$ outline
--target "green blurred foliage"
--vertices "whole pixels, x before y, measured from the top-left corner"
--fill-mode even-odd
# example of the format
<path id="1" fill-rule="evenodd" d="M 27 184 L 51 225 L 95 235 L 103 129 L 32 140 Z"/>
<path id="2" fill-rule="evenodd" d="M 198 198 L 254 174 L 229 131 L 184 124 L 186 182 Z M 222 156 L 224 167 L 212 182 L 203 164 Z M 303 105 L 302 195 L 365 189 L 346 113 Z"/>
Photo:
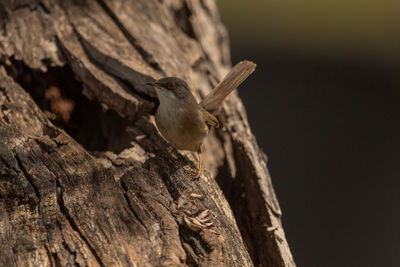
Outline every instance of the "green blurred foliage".
<path id="1" fill-rule="evenodd" d="M 217 0 L 222 18 L 231 34 L 232 42 L 237 45 L 265 51 L 272 53 L 276 52 L 302 54 L 321 57 L 321 56 L 350 57 L 362 60 L 400 63 L 400 0 L 377 0 L 373 1 L 363 0 L 335 0 L 301 0 Z"/>

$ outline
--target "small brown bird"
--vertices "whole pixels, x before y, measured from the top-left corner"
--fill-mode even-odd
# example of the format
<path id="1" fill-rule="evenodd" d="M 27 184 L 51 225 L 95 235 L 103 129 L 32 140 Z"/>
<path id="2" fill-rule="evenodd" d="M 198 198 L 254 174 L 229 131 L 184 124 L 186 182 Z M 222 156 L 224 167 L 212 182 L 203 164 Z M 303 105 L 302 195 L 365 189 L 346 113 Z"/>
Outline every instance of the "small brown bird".
<path id="1" fill-rule="evenodd" d="M 200 156 L 202 143 L 208 134 L 209 130 L 209 126 L 219 127 L 219 123 L 216 117 L 212 113 L 217 112 L 220 108 L 224 99 L 248 77 L 254 70 L 256 65 L 252 62 L 248 61 L 241 61 L 233 67 L 231 71 L 226 76 L 223 81 L 219 83 L 213 91 L 209 94 L 198 104 L 189 87 L 185 81 L 175 77 L 166 77 L 149 84 L 154 87 L 158 96 L 160 104 L 155 115 L 155 120 L 158 128 L 162 136 L 176 149 L 197 152 L 198 158 L 198 168 L 194 172 L 197 178 L 199 177 L 202 169 Z"/>

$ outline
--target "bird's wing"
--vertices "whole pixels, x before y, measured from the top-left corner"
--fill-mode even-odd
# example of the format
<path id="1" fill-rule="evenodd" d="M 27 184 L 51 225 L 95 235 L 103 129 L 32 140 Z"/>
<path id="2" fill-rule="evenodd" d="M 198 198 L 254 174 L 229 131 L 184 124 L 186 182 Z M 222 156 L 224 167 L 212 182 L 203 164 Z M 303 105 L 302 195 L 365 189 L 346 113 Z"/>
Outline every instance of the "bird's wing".
<path id="1" fill-rule="evenodd" d="M 206 123 L 207 124 L 216 128 L 220 127 L 219 126 L 219 122 L 217 118 L 213 115 L 207 111 L 203 109 L 202 111 L 203 113 L 204 120 Z"/>
<path id="2" fill-rule="evenodd" d="M 248 60 L 244 60 L 236 64 L 220 83 L 217 85 L 215 89 L 210 92 L 199 104 L 206 110 L 212 113 L 214 113 L 218 111 L 224 99 L 236 88 L 255 70 L 256 64 Z"/>

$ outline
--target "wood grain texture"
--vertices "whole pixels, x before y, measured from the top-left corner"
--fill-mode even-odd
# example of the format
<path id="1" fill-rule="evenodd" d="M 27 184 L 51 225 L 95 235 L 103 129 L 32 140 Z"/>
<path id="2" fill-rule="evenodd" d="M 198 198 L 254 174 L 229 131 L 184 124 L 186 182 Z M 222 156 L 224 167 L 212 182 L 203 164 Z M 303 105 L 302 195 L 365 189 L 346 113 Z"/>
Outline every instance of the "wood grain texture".
<path id="1" fill-rule="evenodd" d="M 210 92 L 230 69 L 229 49 L 226 31 L 220 21 L 215 3 L 211 0 L 142 0 L 132 1 L 114 0 L 58 1 L 54 0 L 32 1 L 0 1 L 0 265 L 5 266 L 65 266 L 70 265 L 93 266 L 295 266 L 281 224 L 281 213 L 263 157 L 248 124 L 244 108 L 236 93 L 228 97 L 218 118 L 224 126 L 211 132 L 204 145 L 205 172 L 199 180 L 193 180 L 190 171 L 196 164 L 191 154 L 180 152 L 172 161 L 167 158 L 169 146 L 160 136 L 155 126 L 152 115 L 157 104 L 155 92 L 146 83 L 164 76 L 177 76 L 187 81 L 198 99 Z M 61 112 L 69 112 L 62 103 L 72 103 L 75 110 L 62 121 L 55 108 L 57 103 Z M 48 95 L 58 90 L 60 94 L 57 99 Z"/>

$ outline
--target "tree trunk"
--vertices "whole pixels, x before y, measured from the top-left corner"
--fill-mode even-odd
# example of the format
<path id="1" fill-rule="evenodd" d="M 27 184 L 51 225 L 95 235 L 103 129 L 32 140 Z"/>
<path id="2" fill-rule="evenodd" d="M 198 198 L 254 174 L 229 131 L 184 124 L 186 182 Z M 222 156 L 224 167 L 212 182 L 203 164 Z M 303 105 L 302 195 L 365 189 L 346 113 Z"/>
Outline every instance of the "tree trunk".
<path id="1" fill-rule="evenodd" d="M 228 71 L 230 64 L 227 34 L 219 19 L 214 0 L 138 0 L 134 1 L 112 0 L 83 1 L 29 0 L 11 1 L 1 0 L 0 5 L 0 51 L 1 55 L 0 84 L 0 266 L 65 266 L 69 265 L 112 266 L 295 266 L 280 221 L 281 213 L 266 166 L 266 158 L 260 150 L 250 130 L 242 103 L 235 92 L 226 100 L 219 118 L 223 127 L 211 132 L 203 147 L 205 171 L 199 180 L 194 180 L 190 171 L 197 163 L 190 153 L 180 152 L 175 159 L 168 160 L 169 145 L 158 134 L 152 115 L 157 104 L 155 92 L 145 83 L 164 76 L 178 76 L 187 81 L 198 99 L 205 96 Z"/>

